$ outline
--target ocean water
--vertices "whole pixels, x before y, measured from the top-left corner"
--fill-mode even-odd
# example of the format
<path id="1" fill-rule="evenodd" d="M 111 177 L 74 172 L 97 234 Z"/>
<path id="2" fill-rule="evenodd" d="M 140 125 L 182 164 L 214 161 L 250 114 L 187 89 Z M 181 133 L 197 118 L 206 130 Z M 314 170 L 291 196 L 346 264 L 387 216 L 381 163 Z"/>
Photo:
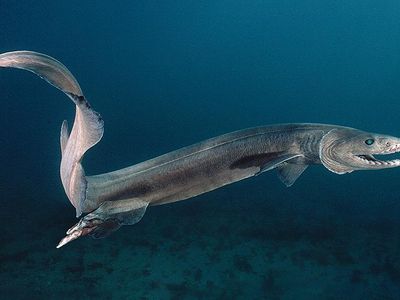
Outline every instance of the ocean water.
<path id="1" fill-rule="evenodd" d="M 320 166 L 310 167 L 291 188 L 287 188 L 270 172 L 182 202 L 149 208 L 139 224 L 124 227 L 105 239 L 81 238 L 60 249 L 54 247 L 75 222 L 75 211 L 65 196 L 59 177 L 59 133 L 62 120 L 66 119 L 72 124 L 75 109 L 65 95 L 30 73 L 18 70 L 0 69 L 0 202 L 0 299 L 400 299 L 400 169 L 353 173 L 339 176 Z M 87 174 L 91 175 L 118 169 L 220 134 L 248 127 L 277 123 L 312 122 L 336 124 L 400 136 L 400 2 L 395 0 L 281 1 L 167 1 L 14 1 L 0 0 L 0 52 L 15 50 L 32 50 L 48 54 L 63 62 L 77 78 L 86 96 L 106 122 L 103 140 L 86 154 L 83 163 Z"/>

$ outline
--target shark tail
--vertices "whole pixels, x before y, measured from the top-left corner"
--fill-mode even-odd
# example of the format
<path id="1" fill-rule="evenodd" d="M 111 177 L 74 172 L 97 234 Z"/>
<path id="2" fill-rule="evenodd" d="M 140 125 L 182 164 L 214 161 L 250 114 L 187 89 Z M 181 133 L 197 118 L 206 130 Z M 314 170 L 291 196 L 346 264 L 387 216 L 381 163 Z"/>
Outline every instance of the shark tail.
<path id="1" fill-rule="evenodd" d="M 104 123 L 100 115 L 92 109 L 89 103 L 84 96 L 79 84 L 73 75 L 63 64 L 51 57 L 40 53 L 29 51 L 14 51 L 0 54 L 0 67 L 6 67 L 22 69 L 32 72 L 63 92 L 74 102 L 76 109 L 75 119 L 70 134 L 68 131 L 68 126 L 65 120 L 62 125 L 60 141 L 62 154 L 60 170 L 60 174 L 63 186 L 69 200 L 76 209 L 76 214 L 78 218 L 83 212 L 88 212 L 94 209 L 89 207 L 85 204 L 86 197 L 87 183 L 81 161 L 85 152 L 99 142 L 103 136 L 104 128 Z"/>

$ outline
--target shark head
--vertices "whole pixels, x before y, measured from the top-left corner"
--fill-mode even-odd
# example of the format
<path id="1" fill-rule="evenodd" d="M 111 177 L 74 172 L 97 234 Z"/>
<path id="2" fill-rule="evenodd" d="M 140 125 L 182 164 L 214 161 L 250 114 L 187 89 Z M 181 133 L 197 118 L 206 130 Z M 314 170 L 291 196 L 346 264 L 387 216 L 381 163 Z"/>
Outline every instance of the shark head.
<path id="1" fill-rule="evenodd" d="M 400 152 L 400 138 L 380 134 L 370 133 L 350 128 L 337 128 L 330 131 L 322 137 L 320 144 L 319 154 L 321 162 L 326 168 L 335 173 L 340 174 L 349 173 L 355 170 L 373 170 L 391 168 L 400 166 L 400 159 L 388 160 L 383 160 L 373 157 L 376 155 L 385 155 Z"/>

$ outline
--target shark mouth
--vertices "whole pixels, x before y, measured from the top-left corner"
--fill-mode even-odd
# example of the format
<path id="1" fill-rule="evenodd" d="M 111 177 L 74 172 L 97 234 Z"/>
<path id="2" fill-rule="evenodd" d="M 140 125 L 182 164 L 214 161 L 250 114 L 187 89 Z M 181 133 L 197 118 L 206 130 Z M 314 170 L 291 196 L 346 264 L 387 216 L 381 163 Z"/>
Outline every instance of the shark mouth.
<path id="1" fill-rule="evenodd" d="M 393 167 L 400 166 L 400 159 L 386 160 L 381 160 L 376 158 L 372 155 L 355 155 L 358 159 L 372 166 L 382 166 Z M 393 152 L 389 153 L 382 153 L 378 155 L 394 154 L 393 153 Z"/>

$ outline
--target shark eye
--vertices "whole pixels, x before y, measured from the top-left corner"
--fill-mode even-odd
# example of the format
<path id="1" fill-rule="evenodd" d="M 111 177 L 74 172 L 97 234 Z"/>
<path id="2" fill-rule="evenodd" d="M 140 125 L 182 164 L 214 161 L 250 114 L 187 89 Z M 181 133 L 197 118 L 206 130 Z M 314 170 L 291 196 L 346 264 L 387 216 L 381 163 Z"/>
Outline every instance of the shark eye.
<path id="1" fill-rule="evenodd" d="M 374 144 L 375 140 L 374 142 L 374 139 L 367 139 L 366 141 L 365 139 L 365 144 L 370 145 Z"/>

